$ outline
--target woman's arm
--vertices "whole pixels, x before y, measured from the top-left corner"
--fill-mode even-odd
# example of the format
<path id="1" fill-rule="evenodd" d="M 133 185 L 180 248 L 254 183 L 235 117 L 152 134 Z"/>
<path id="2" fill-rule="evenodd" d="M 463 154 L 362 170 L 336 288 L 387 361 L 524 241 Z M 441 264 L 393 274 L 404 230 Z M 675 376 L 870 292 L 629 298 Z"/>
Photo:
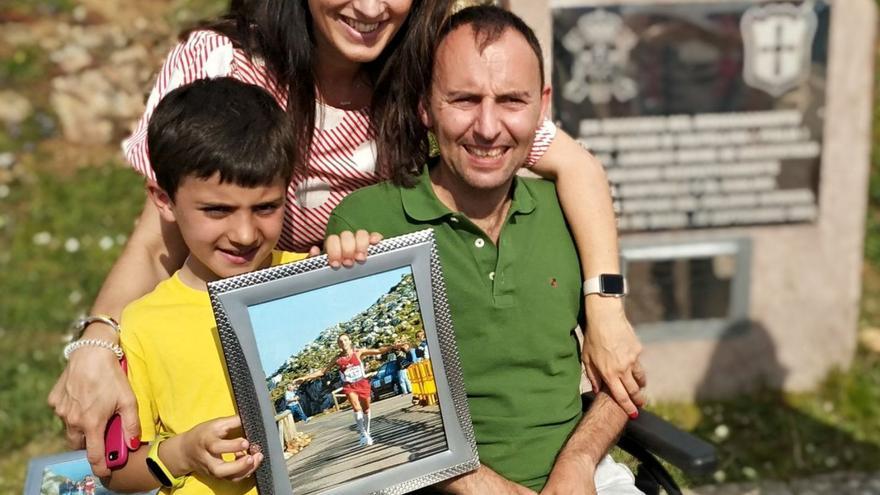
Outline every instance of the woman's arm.
<path id="1" fill-rule="evenodd" d="M 604 273 L 620 273 L 616 223 L 607 178 L 601 163 L 573 139 L 560 129 L 544 154 L 531 169 L 536 173 L 556 182 L 558 196 L 578 248 L 584 280 Z M 645 404 L 639 389 L 644 385 L 644 374 L 637 362 L 642 348 L 624 312 L 622 299 L 591 294 L 584 299 L 588 321 L 582 357 L 595 392 L 599 387 L 599 376 L 606 383 L 612 395 L 629 415 L 637 414 L 636 407 Z"/>
<path id="2" fill-rule="evenodd" d="M 120 412 L 128 441 L 140 434 L 135 398 L 114 354 L 102 348 L 85 346 L 72 353 L 65 369 L 54 386 L 48 398 L 49 404 L 66 425 L 68 442 L 71 448 L 82 448 L 84 440 L 89 461 L 96 475 L 105 476 L 110 473 L 105 466 L 103 436 L 107 421 L 113 413 Z M 176 226 L 162 221 L 154 204 L 148 200 L 123 252 L 109 273 L 91 310 L 91 314 L 104 314 L 119 319 L 122 309 L 130 302 L 146 294 L 183 264 L 187 252 Z M 95 338 L 118 343 L 118 337 L 112 328 L 102 323 L 93 323 L 86 328 L 82 338 Z"/>

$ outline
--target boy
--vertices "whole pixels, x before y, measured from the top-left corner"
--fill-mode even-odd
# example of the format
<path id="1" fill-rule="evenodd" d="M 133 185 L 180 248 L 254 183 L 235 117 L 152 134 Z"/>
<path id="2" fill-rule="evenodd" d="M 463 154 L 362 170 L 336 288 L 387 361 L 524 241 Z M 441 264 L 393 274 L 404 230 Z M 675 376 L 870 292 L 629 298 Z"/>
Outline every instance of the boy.
<path id="1" fill-rule="evenodd" d="M 148 146 L 157 181 L 147 183 L 148 194 L 165 221 L 175 223 L 190 253 L 182 268 L 150 293 L 124 308 L 120 341 L 127 357 L 129 377 L 138 405 L 143 441 L 151 443 L 131 452 L 126 466 L 110 474 L 104 485 L 115 491 L 145 491 L 161 486 L 181 494 L 210 493 L 228 494 L 257 493 L 250 476 L 264 457 L 243 438 L 219 344 L 206 282 L 300 259 L 307 255 L 273 251 L 281 232 L 286 189 L 291 179 L 295 140 L 285 114 L 272 97 L 262 89 L 228 78 L 195 81 L 168 94 L 157 107 L 148 128 Z"/>

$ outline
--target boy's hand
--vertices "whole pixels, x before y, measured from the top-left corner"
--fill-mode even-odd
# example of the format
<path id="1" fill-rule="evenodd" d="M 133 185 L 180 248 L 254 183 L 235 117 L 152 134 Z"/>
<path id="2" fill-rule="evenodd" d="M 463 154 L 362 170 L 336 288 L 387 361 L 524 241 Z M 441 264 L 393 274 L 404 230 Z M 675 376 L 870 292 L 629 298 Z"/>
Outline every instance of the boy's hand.
<path id="1" fill-rule="evenodd" d="M 181 435 L 182 461 L 181 472 L 172 474 L 180 475 L 196 471 L 222 480 L 239 481 L 249 476 L 257 469 L 264 457 L 257 445 L 252 445 L 243 437 L 227 438 L 239 433 L 241 425 L 240 417 L 236 416 L 220 418 L 202 423 Z M 235 454 L 235 461 L 224 461 L 222 454 Z"/>
<path id="2" fill-rule="evenodd" d="M 365 230 L 358 230 L 357 232 L 345 231 L 337 235 L 331 235 L 326 238 L 324 245 L 325 251 L 327 255 L 329 265 L 334 268 L 342 266 L 349 267 L 353 266 L 355 262 L 362 262 L 366 260 L 367 250 L 370 245 L 376 244 L 382 240 L 382 235 L 378 233 L 369 233 Z"/>

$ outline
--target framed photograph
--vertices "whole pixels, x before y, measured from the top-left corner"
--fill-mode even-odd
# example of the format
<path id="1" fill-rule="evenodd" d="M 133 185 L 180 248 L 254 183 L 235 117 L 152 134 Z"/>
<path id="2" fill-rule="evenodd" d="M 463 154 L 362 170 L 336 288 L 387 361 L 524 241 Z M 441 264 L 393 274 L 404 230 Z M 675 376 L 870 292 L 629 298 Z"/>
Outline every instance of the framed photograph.
<path id="1" fill-rule="evenodd" d="M 32 459 L 29 463 L 25 485 L 24 495 L 113 495 L 117 493 L 105 488 L 98 477 L 93 475 L 84 450 L 81 450 Z M 146 493 L 155 494 L 157 490 Z"/>
<path id="2" fill-rule="evenodd" d="M 260 494 L 403 494 L 478 468 L 478 459 L 440 263 L 435 249 L 432 229 L 385 240 L 369 249 L 367 261 L 350 268 L 331 269 L 324 255 L 210 283 L 208 287 L 234 394 L 247 438 L 267 455 L 255 476 Z"/>

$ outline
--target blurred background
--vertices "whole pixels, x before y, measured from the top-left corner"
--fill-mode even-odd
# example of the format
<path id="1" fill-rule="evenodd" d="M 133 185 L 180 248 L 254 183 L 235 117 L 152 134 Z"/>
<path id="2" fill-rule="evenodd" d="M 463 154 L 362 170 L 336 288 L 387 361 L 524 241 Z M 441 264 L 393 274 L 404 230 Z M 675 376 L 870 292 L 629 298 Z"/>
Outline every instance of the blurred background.
<path id="1" fill-rule="evenodd" d="M 46 405 L 46 396 L 63 367 L 60 350 L 70 337 L 69 323 L 86 312 L 108 270 L 121 251 L 143 202 L 142 179 L 125 166 L 118 146 L 140 114 L 157 69 L 180 29 L 224 10 L 225 0 L 3 0 L 0 6 L 0 357 L 0 494 L 21 492 L 28 458 L 65 451 L 61 425 Z M 683 484 L 706 493 L 750 493 L 773 493 L 774 487 L 788 487 L 788 493 L 804 493 L 829 480 L 863 480 L 880 472 L 880 315 L 880 153 L 872 146 L 857 349 L 849 367 L 830 371 L 810 390 L 784 394 L 769 382 L 747 394 L 721 400 L 699 398 L 695 401 L 654 401 L 649 409 L 718 446 L 719 469 L 707 479 L 682 479 Z M 860 481 L 865 493 L 880 493 L 880 481 L 872 487 Z M 876 104 L 872 143 L 880 137 Z"/>

